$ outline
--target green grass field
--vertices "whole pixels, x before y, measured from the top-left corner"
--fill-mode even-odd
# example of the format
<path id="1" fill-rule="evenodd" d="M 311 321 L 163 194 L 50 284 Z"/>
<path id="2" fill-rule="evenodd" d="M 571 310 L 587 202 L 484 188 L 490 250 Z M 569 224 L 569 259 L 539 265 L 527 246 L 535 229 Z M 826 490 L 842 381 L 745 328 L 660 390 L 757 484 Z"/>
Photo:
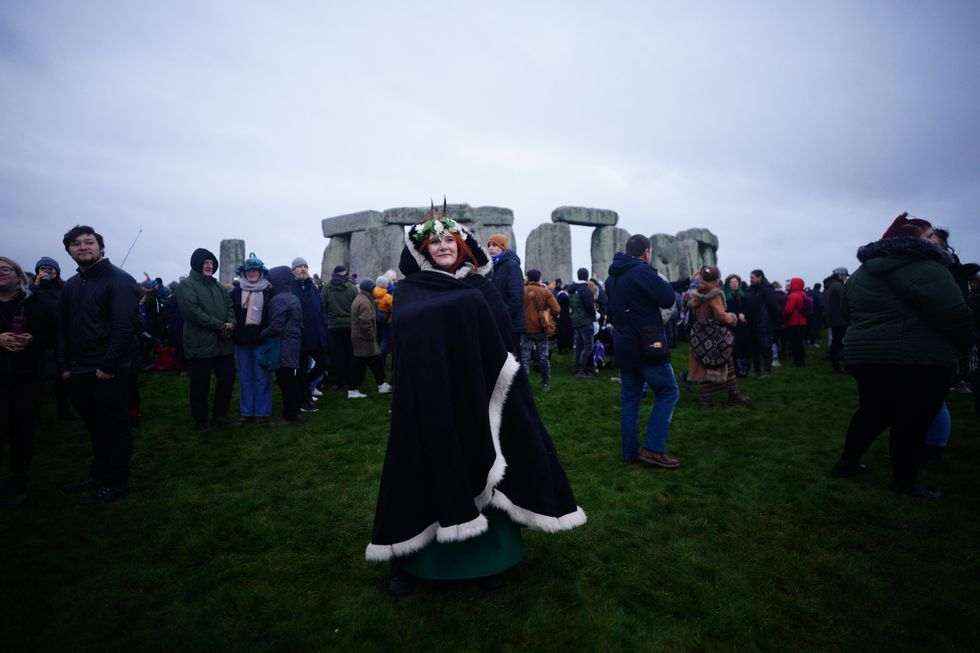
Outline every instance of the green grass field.
<path id="1" fill-rule="evenodd" d="M 319 403 L 321 410 L 296 427 L 194 432 L 187 405 L 188 380 L 173 373 L 142 374 L 144 426 L 137 431 L 131 496 L 109 506 L 83 507 L 59 488 L 85 476 L 91 451 L 80 422 L 54 422 L 49 405 L 39 432 L 29 502 L 0 516 L 0 651 L 565 651 L 976 651 L 980 643 L 980 433 L 969 395 L 950 393 L 953 431 L 943 470 L 926 473 L 923 482 L 941 487 L 947 496 L 933 501 L 888 493 L 887 435 L 867 455 L 871 473 L 846 481 L 828 476 L 857 398 L 853 379 L 831 375 L 821 349 L 810 349 L 808 368 L 777 368 L 772 379 L 741 382 L 753 406 L 703 411 L 683 388 L 667 448 L 683 465 L 673 472 L 620 462 L 618 390 L 608 370 L 595 380 L 574 380 L 570 356 L 554 356 L 553 391 L 537 401 L 589 523 L 558 536 L 525 530 L 526 559 L 507 574 L 505 588 L 487 594 L 475 583 L 420 583 L 412 595 L 397 601 L 386 595 L 387 565 L 364 561 L 387 435 L 389 398 L 374 394 L 360 401 L 329 391 Z M 675 371 L 686 367 L 686 349 L 674 352 Z M 641 416 L 644 424 L 652 398 L 647 398 Z"/>

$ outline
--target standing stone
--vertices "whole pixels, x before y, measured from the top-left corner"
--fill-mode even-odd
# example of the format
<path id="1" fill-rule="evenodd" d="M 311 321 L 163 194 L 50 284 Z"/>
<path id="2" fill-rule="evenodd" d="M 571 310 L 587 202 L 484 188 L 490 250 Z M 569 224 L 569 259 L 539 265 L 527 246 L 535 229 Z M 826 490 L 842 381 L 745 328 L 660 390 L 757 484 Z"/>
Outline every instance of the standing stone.
<path id="1" fill-rule="evenodd" d="M 552 280 L 558 277 L 567 282 L 572 279 L 571 233 L 570 225 L 566 223 L 550 224 L 546 223 L 540 225 L 531 231 L 527 239 L 526 244 L 524 263 L 524 270 L 533 269 L 540 269 L 543 280 Z"/>
<path id="2" fill-rule="evenodd" d="M 333 268 L 339 265 L 343 265 L 348 268 L 350 267 L 350 241 L 351 239 L 349 235 L 339 235 L 331 237 L 324 251 L 321 267 L 320 278 L 324 283 L 328 282 L 333 272 Z"/>
<path id="3" fill-rule="evenodd" d="M 678 233 L 677 236 L 678 241 L 689 241 L 696 244 L 688 247 L 697 253 L 690 258 L 694 263 L 692 270 L 695 271 L 706 265 L 717 266 L 717 250 L 719 246 L 719 241 L 716 235 L 704 228 L 693 228 Z"/>
<path id="4" fill-rule="evenodd" d="M 344 235 L 382 225 L 382 213 L 371 210 L 328 218 L 323 219 L 321 223 L 324 238 L 330 238 L 337 235 Z"/>
<path id="5" fill-rule="evenodd" d="M 669 280 L 674 281 L 681 279 L 684 275 L 680 274 L 679 269 L 680 250 L 676 236 L 670 234 L 658 233 L 650 236 L 652 257 L 651 264 L 655 269 Z"/>
<path id="6" fill-rule="evenodd" d="M 398 207 L 384 210 L 381 215 L 382 223 L 396 225 L 414 225 L 421 221 L 430 211 L 431 207 Z M 468 204 L 448 204 L 447 209 L 447 216 L 464 223 L 472 222 L 474 211 Z M 440 204 L 435 207 L 437 212 L 441 213 L 442 206 Z"/>
<path id="7" fill-rule="evenodd" d="M 219 281 L 222 285 L 228 285 L 232 283 L 235 277 L 238 265 L 245 259 L 245 241 L 242 239 L 228 239 L 220 241 L 220 249 L 218 265 Z"/>
<path id="8" fill-rule="evenodd" d="M 553 211 L 551 217 L 552 222 L 557 223 L 563 223 L 588 226 L 615 226 L 618 222 L 618 214 L 611 210 L 581 207 L 561 206 Z"/>
<path id="9" fill-rule="evenodd" d="M 471 232 L 483 248 L 486 249 L 488 240 L 492 234 L 504 234 L 508 239 L 510 245 L 510 249 L 517 252 L 516 248 L 517 244 L 515 235 L 512 226 L 508 225 L 500 225 L 471 223 L 464 226 Z"/>
<path id="10" fill-rule="evenodd" d="M 349 269 L 362 279 L 369 278 L 373 279 L 389 269 L 398 270 L 398 264 L 402 249 L 404 245 L 405 231 L 404 226 L 387 224 L 362 231 L 353 232 L 350 237 L 350 262 Z"/>
<path id="11" fill-rule="evenodd" d="M 613 226 L 599 226 L 594 229 L 591 238 L 591 246 L 592 276 L 604 281 L 608 275 L 608 269 L 616 252 L 621 252 L 625 251 L 626 242 L 630 236 L 629 232 L 621 228 Z"/>
<path id="12" fill-rule="evenodd" d="M 514 215 L 511 209 L 489 206 L 477 207 L 472 210 L 472 224 L 493 225 L 501 225 L 512 226 L 514 223 Z"/>

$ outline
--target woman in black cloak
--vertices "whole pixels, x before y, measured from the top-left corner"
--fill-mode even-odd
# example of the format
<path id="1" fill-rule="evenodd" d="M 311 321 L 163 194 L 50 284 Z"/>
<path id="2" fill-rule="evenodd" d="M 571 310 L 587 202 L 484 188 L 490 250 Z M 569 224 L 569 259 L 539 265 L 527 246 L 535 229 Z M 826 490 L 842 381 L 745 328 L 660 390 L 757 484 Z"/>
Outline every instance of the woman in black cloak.
<path id="1" fill-rule="evenodd" d="M 577 506 L 562 465 L 534 404 L 529 381 L 512 354 L 512 333 L 503 299 L 485 276 L 493 267 L 488 255 L 472 235 L 444 212 L 433 212 L 409 230 L 399 266 L 406 278 L 399 283 L 392 311 L 396 354 L 390 431 L 371 540 L 366 550 L 366 559 L 393 562 L 389 591 L 397 596 L 410 591 L 412 578 L 449 579 L 484 578 L 488 588 L 500 583 L 500 574 L 522 560 L 521 525 L 555 533 L 585 524 L 586 514 Z"/>

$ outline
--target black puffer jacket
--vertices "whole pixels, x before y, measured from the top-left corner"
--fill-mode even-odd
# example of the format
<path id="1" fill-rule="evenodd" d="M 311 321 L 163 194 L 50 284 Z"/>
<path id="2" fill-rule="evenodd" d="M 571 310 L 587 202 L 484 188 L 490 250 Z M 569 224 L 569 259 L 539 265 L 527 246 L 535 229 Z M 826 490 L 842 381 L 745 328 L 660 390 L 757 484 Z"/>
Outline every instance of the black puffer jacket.
<path id="1" fill-rule="evenodd" d="M 494 263 L 493 268 L 493 273 L 490 280 L 497 289 L 507 307 L 513 331 L 517 333 L 526 333 L 526 326 L 524 312 L 524 283 L 520 258 L 510 249 L 504 251 Z"/>
<path id="2" fill-rule="evenodd" d="M 137 335 L 142 329 L 138 314 L 139 293 L 135 279 L 105 258 L 91 268 L 72 277 L 65 283 L 59 303 L 60 332 L 59 337 L 59 369 L 77 374 L 93 372 L 98 369 L 109 374 L 130 366 Z"/>

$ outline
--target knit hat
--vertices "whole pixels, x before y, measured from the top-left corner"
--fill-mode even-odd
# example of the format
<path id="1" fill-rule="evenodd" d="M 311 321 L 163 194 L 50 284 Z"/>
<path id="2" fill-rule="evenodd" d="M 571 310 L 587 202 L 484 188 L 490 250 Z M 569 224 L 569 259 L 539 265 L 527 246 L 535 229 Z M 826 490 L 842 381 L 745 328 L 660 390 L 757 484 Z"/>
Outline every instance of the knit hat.
<path id="1" fill-rule="evenodd" d="M 358 286 L 361 291 L 370 292 L 375 288 L 375 282 L 370 279 L 363 279 Z"/>
<path id="2" fill-rule="evenodd" d="M 48 257 L 41 257 L 37 262 L 34 270 L 36 275 L 41 266 L 50 266 L 54 268 L 60 274 L 60 266 L 56 260 L 52 258 Z"/>
<path id="3" fill-rule="evenodd" d="M 303 257 L 298 257 L 292 260 L 291 269 L 294 269 L 300 266 L 305 266 L 309 267 L 307 262 Z"/>
<path id="4" fill-rule="evenodd" d="M 495 244 L 504 250 L 509 249 L 509 241 L 506 235 L 500 233 L 491 235 L 488 239 L 488 244 Z"/>
<path id="5" fill-rule="evenodd" d="M 838 267 L 833 270 L 832 274 L 835 275 L 843 274 L 844 275 L 849 275 L 848 269 L 845 267 Z"/>
<path id="6" fill-rule="evenodd" d="M 375 279 L 375 287 L 387 288 L 389 281 L 387 277 L 383 275 L 380 276 Z"/>
<path id="7" fill-rule="evenodd" d="M 333 272 L 334 275 L 341 274 L 343 274 L 347 272 L 347 268 L 343 265 L 341 264 L 334 267 Z"/>
<path id="8" fill-rule="evenodd" d="M 919 238 L 933 226 L 928 221 L 918 218 L 909 218 L 907 211 L 897 217 L 882 236 L 882 239 L 907 238 Z"/>
<path id="9" fill-rule="evenodd" d="M 197 248 L 192 254 L 190 263 L 191 265 L 191 269 L 202 274 L 203 262 L 210 259 L 213 263 L 213 271 L 217 271 L 218 267 L 218 258 L 210 251 L 204 248 Z"/>
<path id="10" fill-rule="evenodd" d="M 254 252 L 253 252 L 239 265 L 236 272 L 238 276 L 244 276 L 244 273 L 249 270 L 259 270 L 265 275 L 269 272 L 264 265 L 263 261 L 256 256 Z"/>

